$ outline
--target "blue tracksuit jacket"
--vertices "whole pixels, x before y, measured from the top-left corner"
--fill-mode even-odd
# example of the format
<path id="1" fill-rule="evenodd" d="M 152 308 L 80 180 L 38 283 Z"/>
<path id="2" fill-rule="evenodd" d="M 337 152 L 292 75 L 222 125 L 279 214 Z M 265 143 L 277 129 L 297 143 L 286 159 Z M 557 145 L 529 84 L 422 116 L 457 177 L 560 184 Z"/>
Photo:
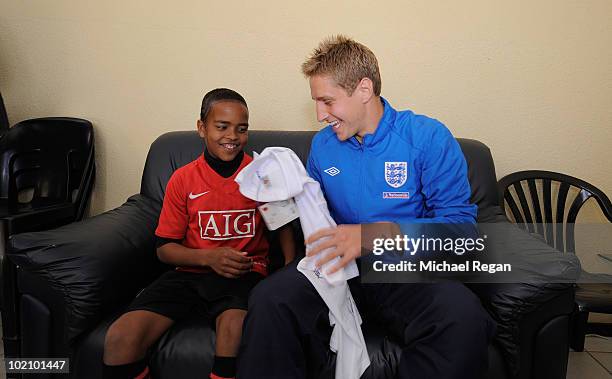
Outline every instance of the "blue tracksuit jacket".
<path id="1" fill-rule="evenodd" d="M 469 203 L 471 191 L 467 176 L 467 165 L 459 145 L 447 128 L 437 120 L 408 111 L 396 111 L 383 98 L 384 113 L 374 134 L 364 136 L 362 145 L 353 137 L 343 142 L 339 142 L 330 125 L 317 133 L 313 139 L 307 169 L 309 175 L 319 182 L 332 216 L 338 224 L 352 224 L 385 221 L 400 223 L 474 223 L 477 215 L 477 206 Z"/>

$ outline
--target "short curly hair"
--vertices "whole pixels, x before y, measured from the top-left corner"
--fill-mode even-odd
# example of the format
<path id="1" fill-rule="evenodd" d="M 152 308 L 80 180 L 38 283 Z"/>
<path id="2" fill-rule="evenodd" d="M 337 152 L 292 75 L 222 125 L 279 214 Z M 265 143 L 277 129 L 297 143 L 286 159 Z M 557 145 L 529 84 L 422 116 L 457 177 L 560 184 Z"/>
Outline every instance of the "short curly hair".
<path id="1" fill-rule="evenodd" d="M 239 93 L 233 90 L 225 88 L 217 88 L 210 91 L 204 96 L 201 107 L 200 118 L 203 121 L 205 121 L 214 103 L 221 101 L 233 101 L 238 102 L 242 104 L 248 109 L 246 101 Z"/>
<path id="2" fill-rule="evenodd" d="M 366 46 L 344 35 L 336 35 L 323 40 L 301 66 L 302 72 L 307 78 L 319 75 L 329 75 L 341 87 L 346 90 L 349 95 L 352 95 L 358 84 L 364 78 L 368 78 L 373 82 L 374 92 L 377 96 L 380 96 L 381 90 L 381 78 L 377 59 L 373 52 Z"/>

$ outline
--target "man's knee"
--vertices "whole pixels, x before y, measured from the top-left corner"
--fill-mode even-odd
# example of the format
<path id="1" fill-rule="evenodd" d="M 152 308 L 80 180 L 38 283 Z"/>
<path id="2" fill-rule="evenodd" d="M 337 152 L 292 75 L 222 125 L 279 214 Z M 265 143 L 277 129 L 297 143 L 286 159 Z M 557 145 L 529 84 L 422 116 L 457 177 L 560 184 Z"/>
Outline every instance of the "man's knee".
<path id="1" fill-rule="evenodd" d="M 269 277 L 261 281 L 251 292 L 249 299 L 249 313 L 256 312 L 260 309 L 265 312 L 274 309 L 283 304 L 290 304 L 300 300 L 304 301 L 308 301 L 308 299 L 318 297 L 316 291 L 305 276 L 297 270 L 295 266 L 289 266 L 275 273 Z"/>
<path id="2" fill-rule="evenodd" d="M 488 338 L 494 328 L 494 323 L 475 294 L 461 283 L 452 282 L 439 283 L 436 293 L 433 298 L 433 306 L 438 317 L 446 322 L 450 328 L 458 334 L 465 335 L 477 335 L 485 333 Z"/>

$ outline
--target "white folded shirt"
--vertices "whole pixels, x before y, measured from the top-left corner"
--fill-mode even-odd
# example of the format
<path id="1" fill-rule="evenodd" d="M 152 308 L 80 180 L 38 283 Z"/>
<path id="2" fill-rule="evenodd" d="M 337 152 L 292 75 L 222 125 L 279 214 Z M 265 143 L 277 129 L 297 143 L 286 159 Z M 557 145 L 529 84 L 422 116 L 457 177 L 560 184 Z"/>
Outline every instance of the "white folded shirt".
<path id="1" fill-rule="evenodd" d="M 255 154 L 254 160 L 239 173 L 235 180 L 239 184 L 241 193 L 248 198 L 262 202 L 280 201 L 294 198 L 299 212 L 302 230 L 306 239 L 319 229 L 337 226 L 330 214 L 318 182 L 309 177 L 302 163 L 291 149 L 279 147 L 268 147 L 259 155 Z M 356 264 L 353 260 L 343 268 L 331 275 L 324 273 L 338 262 L 339 256 L 333 259 L 322 267 L 320 271 L 316 270 L 316 261 L 329 253 L 331 249 L 326 249 L 316 256 L 303 258 L 298 264 L 298 270 L 308 278 L 328 307 L 330 324 L 334 326 L 330 342 L 330 348 L 337 353 L 336 366 L 336 378 L 358 379 L 370 363 L 361 327 L 362 320 L 346 281 L 359 275 Z M 306 249 L 312 249 L 312 245 Z"/>

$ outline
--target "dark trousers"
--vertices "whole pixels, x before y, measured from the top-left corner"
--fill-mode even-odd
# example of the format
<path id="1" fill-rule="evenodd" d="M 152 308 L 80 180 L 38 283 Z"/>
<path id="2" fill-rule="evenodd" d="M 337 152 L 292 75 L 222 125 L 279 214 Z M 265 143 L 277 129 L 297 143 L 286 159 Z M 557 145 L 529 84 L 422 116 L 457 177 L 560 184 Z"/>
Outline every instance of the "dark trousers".
<path id="1" fill-rule="evenodd" d="M 400 343 L 403 347 L 396 378 L 419 378 L 432 379 L 459 378 L 473 379 L 482 377 L 486 369 L 488 344 L 495 330 L 495 324 L 482 307 L 477 297 L 461 283 L 453 282 L 405 284 L 361 284 L 357 277 L 350 282 L 351 291 L 365 322 L 375 322 L 384 326 L 389 336 Z M 312 378 L 333 377 L 334 367 L 330 363 L 333 357 L 328 345 L 332 329 L 329 325 L 328 309 L 310 282 L 298 271 L 294 262 L 258 284 L 251 293 L 238 360 L 237 379 L 264 378 Z"/>

